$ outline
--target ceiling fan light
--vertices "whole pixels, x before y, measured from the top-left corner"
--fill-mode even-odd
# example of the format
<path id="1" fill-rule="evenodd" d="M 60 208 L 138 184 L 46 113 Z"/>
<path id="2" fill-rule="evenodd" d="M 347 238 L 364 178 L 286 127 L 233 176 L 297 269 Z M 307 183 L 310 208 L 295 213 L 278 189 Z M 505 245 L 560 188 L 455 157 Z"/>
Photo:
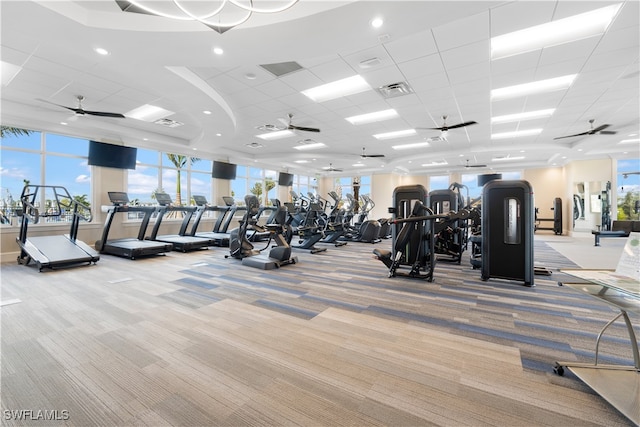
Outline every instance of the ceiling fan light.
<path id="1" fill-rule="evenodd" d="M 494 60 L 553 46 L 575 41 L 602 34 L 606 31 L 621 7 L 622 3 L 618 3 L 584 13 L 527 28 L 491 38 L 491 59 Z"/>

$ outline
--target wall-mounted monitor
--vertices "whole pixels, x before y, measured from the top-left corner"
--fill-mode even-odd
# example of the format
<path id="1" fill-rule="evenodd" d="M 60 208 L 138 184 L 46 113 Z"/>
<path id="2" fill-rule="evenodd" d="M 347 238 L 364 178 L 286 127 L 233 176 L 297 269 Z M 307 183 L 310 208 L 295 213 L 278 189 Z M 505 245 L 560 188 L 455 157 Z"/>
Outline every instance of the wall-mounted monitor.
<path id="1" fill-rule="evenodd" d="M 88 164 L 96 166 L 123 169 L 135 169 L 136 165 L 137 148 L 117 145 L 89 140 Z"/>
<path id="2" fill-rule="evenodd" d="M 494 180 L 498 179 L 502 179 L 502 174 L 496 173 L 498 174 L 488 174 L 478 175 L 477 178 L 477 186 L 480 187 L 484 186 L 487 183 Z"/>
<path id="3" fill-rule="evenodd" d="M 294 182 L 294 175 L 289 173 L 281 172 L 279 172 L 278 179 L 278 185 L 283 186 L 292 186 Z"/>
<path id="4" fill-rule="evenodd" d="M 213 161 L 212 172 L 212 177 L 214 178 L 232 180 L 236 179 L 236 173 L 237 165 L 230 163 L 218 161 Z"/>

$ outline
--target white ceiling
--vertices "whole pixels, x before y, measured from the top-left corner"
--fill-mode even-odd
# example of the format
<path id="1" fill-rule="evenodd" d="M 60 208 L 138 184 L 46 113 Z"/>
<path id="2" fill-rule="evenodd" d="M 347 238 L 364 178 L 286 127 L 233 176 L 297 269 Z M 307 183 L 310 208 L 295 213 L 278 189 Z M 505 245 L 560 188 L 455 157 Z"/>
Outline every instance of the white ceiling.
<path id="1" fill-rule="evenodd" d="M 1 1 L 1 61 L 21 67 L 21 71 L 2 88 L 2 123 L 105 141 L 233 162 L 314 175 L 330 164 L 346 173 L 439 173 L 465 171 L 464 164 L 487 164 L 476 172 L 559 166 L 575 160 L 602 158 L 638 158 L 639 143 L 619 144 L 622 139 L 637 138 L 640 114 L 639 35 L 640 2 L 574 1 L 339 1 L 301 0 L 289 10 L 275 15 L 255 14 L 247 23 L 220 34 L 199 23 L 174 21 L 167 18 L 122 12 L 114 0 Z M 624 5 L 604 35 L 491 61 L 489 38 L 616 3 Z M 386 99 L 375 90 L 320 103 L 310 100 L 300 91 L 359 73 L 373 87 L 407 81 L 414 93 Z M 168 117 L 185 125 L 173 128 L 128 118 L 122 119 L 85 116 L 61 125 L 73 113 L 40 100 L 76 108 L 76 95 L 84 95 L 84 109 L 124 113 L 146 103 L 176 112 Z M 568 90 L 491 102 L 491 89 L 576 73 L 578 77 Z M 447 125 L 476 120 L 476 125 L 450 130 L 446 141 L 433 141 L 429 147 L 399 151 L 390 146 L 440 136 L 438 131 L 419 130 L 417 136 L 381 141 L 371 135 L 410 128 L 442 126 L 442 115 L 448 115 Z M 272 141 L 258 140 L 256 126 L 281 123 L 290 112 L 296 125 L 321 128 L 321 133 L 298 132 L 294 137 Z M 491 126 L 492 116 L 556 107 L 550 118 Z M 399 118 L 358 126 L 346 122 L 346 117 L 395 107 Z M 304 69 L 276 78 L 259 65 L 295 61 Z M 491 141 L 491 133 L 543 127 L 538 136 Z M 607 123 L 618 134 L 552 139 L 589 130 L 589 119 L 597 126 Z M 327 145 L 323 149 L 304 152 L 292 149 L 307 137 Z M 364 167 L 355 167 L 364 146 L 368 154 L 385 154 L 384 159 L 364 159 Z M 493 163 L 495 156 L 525 156 L 521 161 Z M 379 65 L 361 69 L 360 62 L 377 57 Z M 384 19 L 383 27 L 374 30 L 369 21 L 378 16 Z M 93 49 L 99 46 L 111 52 L 108 56 L 98 56 Z M 427 167 L 422 164 L 444 161 L 446 166 Z M 213 54 L 213 47 L 224 48 L 224 55 Z M 301 165 L 293 162 L 304 158 L 311 163 Z M 257 141 L 262 148 L 246 146 Z"/>

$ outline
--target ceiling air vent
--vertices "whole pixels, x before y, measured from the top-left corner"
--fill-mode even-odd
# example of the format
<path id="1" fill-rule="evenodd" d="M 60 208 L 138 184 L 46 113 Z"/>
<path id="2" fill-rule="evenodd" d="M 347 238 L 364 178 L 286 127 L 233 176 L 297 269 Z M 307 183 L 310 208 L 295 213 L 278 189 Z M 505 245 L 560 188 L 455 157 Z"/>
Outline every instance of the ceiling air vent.
<path id="1" fill-rule="evenodd" d="M 395 83 L 378 87 L 376 90 L 385 98 L 392 98 L 407 95 L 413 93 L 413 89 L 405 82 L 398 82 L 400 83 Z"/>
<path id="2" fill-rule="evenodd" d="M 161 119 L 159 119 L 153 122 L 153 123 L 172 128 L 181 126 L 184 124 L 183 123 L 169 119 L 165 118 Z"/>
<path id="3" fill-rule="evenodd" d="M 301 65 L 296 62 L 291 61 L 287 62 L 268 64 L 260 64 L 260 66 L 272 74 L 278 77 L 297 71 L 303 68 Z"/>
<path id="4" fill-rule="evenodd" d="M 251 148 L 259 148 L 263 147 L 263 145 L 259 143 L 255 142 L 251 142 L 253 143 L 244 144 L 248 147 Z"/>

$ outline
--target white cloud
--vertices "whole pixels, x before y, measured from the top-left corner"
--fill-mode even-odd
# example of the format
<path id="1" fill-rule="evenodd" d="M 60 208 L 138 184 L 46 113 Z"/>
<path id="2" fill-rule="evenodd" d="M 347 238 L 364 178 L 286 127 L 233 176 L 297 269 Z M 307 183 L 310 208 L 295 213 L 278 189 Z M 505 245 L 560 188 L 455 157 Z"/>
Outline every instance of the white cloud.
<path id="1" fill-rule="evenodd" d="M 82 174 L 76 177 L 75 180 L 76 183 L 90 183 L 91 179 L 90 176 Z"/>

